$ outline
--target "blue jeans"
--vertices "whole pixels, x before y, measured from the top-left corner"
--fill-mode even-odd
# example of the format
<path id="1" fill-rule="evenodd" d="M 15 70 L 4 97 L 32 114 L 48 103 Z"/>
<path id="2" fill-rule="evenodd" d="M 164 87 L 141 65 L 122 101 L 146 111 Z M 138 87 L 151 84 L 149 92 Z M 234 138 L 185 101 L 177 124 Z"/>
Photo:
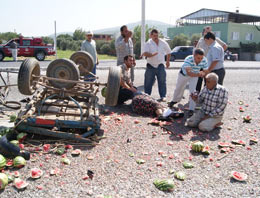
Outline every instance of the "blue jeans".
<path id="1" fill-rule="evenodd" d="M 89 74 L 85 76 L 84 77 L 84 81 L 94 81 L 95 79 L 95 77 L 93 75 Z M 92 71 L 92 73 L 96 75 L 96 65 L 95 63 Z"/>
<path id="2" fill-rule="evenodd" d="M 155 75 L 158 81 L 158 86 L 160 98 L 166 97 L 166 91 L 167 93 L 166 84 L 166 72 L 164 64 L 161 64 L 157 67 L 159 68 L 155 68 L 148 63 L 147 62 L 147 67 L 146 67 L 144 85 L 144 90 L 146 94 L 151 95 L 153 83 L 155 82 Z"/>

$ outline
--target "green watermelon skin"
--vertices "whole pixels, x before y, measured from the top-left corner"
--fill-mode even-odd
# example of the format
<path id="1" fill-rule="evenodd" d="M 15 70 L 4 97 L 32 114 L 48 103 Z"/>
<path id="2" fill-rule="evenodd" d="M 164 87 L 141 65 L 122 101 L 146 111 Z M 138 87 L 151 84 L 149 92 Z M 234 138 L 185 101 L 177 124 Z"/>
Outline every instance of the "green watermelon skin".
<path id="1" fill-rule="evenodd" d="M 173 180 L 167 179 L 168 180 L 164 179 L 158 179 L 153 182 L 153 183 L 157 189 L 161 190 L 162 191 L 171 191 L 173 190 L 175 186 Z"/>
<path id="2" fill-rule="evenodd" d="M 194 142 L 192 144 L 192 150 L 195 152 L 201 152 L 203 150 L 204 146 L 202 142 L 198 141 Z"/>

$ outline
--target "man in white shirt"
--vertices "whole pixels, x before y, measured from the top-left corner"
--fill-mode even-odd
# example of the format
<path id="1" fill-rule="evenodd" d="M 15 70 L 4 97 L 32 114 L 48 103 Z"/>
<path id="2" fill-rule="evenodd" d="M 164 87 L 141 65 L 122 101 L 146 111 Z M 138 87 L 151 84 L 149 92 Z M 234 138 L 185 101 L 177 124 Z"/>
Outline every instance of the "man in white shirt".
<path id="1" fill-rule="evenodd" d="M 153 28 L 150 35 L 151 39 L 148 40 L 145 45 L 144 50 L 143 56 L 147 56 L 147 64 L 145 74 L 144 85 L 144 89 L 145 93 L 151 95 L 153 83 L 154 83 L 156 77 L 158 81 L 158 86 L 160 98 L 160 101 L 165 102 L 166 102 L 166 95 L 167 91 L 166 86 L 166 80 L 165 59 L 165 55 L 167 55 L 166 65 L 167 69 L 170 65 L 170 62 L 171 50 L 167 42 L 159 38 L 159 34 L 158 30 L 154 29 Z"/>

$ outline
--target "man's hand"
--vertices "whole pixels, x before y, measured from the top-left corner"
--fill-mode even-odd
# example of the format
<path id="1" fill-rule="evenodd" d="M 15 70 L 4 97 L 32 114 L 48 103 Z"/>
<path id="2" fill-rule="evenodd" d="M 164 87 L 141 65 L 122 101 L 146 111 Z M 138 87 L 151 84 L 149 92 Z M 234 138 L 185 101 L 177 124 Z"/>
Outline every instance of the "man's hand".
<path id="1" fill-rule="evenodd" d="M 166 68 L 169 68 L 170 66 L 170 62 L 168 60 L 166 63 Z"/>
<path id="2" fill-rule="evenodd" d="M 203 71 L 200 71 L 199 73 L 199 77 L 203 77 L 202 78 L 207 74 Z"/>
<path id="3" fill-rule="evenodd" d="M 193 93 L 190 95 L 190 96 L 195 103 L 198 99 L 198 95 Z"/>

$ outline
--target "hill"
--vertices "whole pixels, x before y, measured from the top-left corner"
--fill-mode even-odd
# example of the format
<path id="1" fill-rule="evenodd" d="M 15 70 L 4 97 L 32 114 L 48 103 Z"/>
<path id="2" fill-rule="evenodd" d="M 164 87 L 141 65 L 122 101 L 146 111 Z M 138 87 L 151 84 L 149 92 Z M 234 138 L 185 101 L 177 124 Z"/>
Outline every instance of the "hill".
<path id="1" fill-rule="evenodd" d="M 172 27 L 173 27 L 173 25 L 158 21 L 150 20 L 146 20 L 146 25 L 147 23 L 148 27 L 154 27 L 162 32 L 164 36 L 167 36 L 167 28 Z M 121 26 L 116 26 L 118 27 L 104 28 L 106 29 L 93 30 L 94 33 L 99 34 L 111 34 L 115 35 L 119 33 L 119 30 Z M 126 24 L 128 27 L 128 29 L 133 30 L 136 26 L 141 25 L 141 21 L 138 22 Z M 59 32 L 61 33 L 57 33 L 57 36 L 61 34 L 66 34 L 73 35 L 73 32 Z M 49 35 L 49 37 L 54 37 L 53 33 L 52 35 Z"/>

